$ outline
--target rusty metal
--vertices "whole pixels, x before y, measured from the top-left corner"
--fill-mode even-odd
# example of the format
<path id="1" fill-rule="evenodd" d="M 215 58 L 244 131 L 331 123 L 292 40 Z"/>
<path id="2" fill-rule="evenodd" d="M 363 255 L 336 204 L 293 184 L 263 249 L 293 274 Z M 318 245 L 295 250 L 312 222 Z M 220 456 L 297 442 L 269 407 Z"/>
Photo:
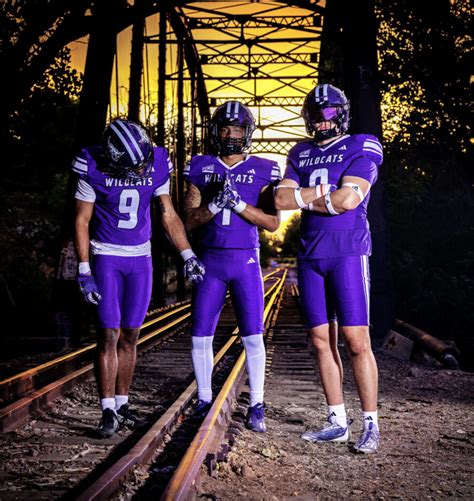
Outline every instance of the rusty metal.
<path id="1" fill-rule="evenodd" d="M 165 413 L 139 441 L 129 452 L 115 463 L 91 485 L 75 499 L 82 500 L 96 500 L 103 499 L 113 494 L 135 465 L 149 462 L 156 454 L 156 449 L 162 441 L 165 434 L 174 426 L 186 407 L 197 392 L 196 382 L 192 382 Z M 228 341 L 217 354 L 214 359 L 214 366 L 219 362 L 238 339 L 238 326 L 233 332 Z M 271 309 L 271 304 L 276 298 L 283 284 L 283 279 L 279 279 L 265 294 L 265 296 L 271 295 L 264 314 L 266 318 Z M 225 399 L 217 397 L 216 401 L 221 403 L 220 408 L 224 405 Z M 242 354 L 238 363 L 240 368 L 246 355 Z M 212 431 L 208 430 L 203 436 L 213 435 Z M 206 418 L 203 424 L 210 421 Z M 229 389 L 233 385 L 228 385 Z"/>
<path id="2" fill-rule="evenodd" d="M 165 501 L 174 501 L 187 499 L 199 473 L 200 466 L 210 452 L 215 453 L 220 446 L 225 432 L 231 420 L 231 408 L 244 373 L 245 361 L 245 351 L 243 351 L 236 363 L 199 430 L 172 477 L 161 499 Z M 266 294 L 271 296 L 264 310 L 264 322 L 270 318 L 285 281 L 288 270 L 285 270 L 282 277 Z M 211 461 L 216 459 L 212 457 Z"/>
<path id="3" fill-rule="evenodd" d="M 96 342 L 92 344 L 42 364 L 0 381 L 0 397 L 3 402 L 26 395 L 27 393 L 38 389 L 42 385 L 50 383 L 55 378 L 62 377 L 76 369 L 91 359 L 92 353 L 96 346 Z M 182 311 L 190 308 L 190 300 L 174 308 L 168 309 L 165 313 L 145 322 L 140 329 L 144 329 L 175 315 Z M 166 326 L 170 328 L 177 323 L 171 323 Z M 141 337 L 149 339 L 150 333 Z M 156 335 L 162 331 L 158 330 L 151 334 Z M 184 317 L 179 317 L 182 321 L 190 315 Z"/>
<path id="4" fill-rule="evenodd" d="M 243 378 L 245 366 L 245 352 L 242 352 L 230 375 L 216 399 L 203 423 L 172 477 L 161 499 L 165 501 L 174 501 L 187 499 L 188 493 L 194 484 L 200 468 L 209 451 L 212 446 L 216 447 L 220 442 L 230 420 L 231 414 L 231 407 L 239 386 Z"/>
<path id="5" fill-rule="evenodd" d="M 38 411 L 46 406 L 69 390 L 79 382 L 86 380 L 92 377 L 94 368 L 92 362 L 82 368 L 73 372 L 22 398 L 0 409 L 0 431 L 8 431 L 16 428 L 33 413 Z M 137 346 L 142 346 L 149 348 L 163 342 L 176 332 L 172 329 L 185 321 L 190 317 L 191 313 L 190 312 L 147 334 L 139 339 Z M 91 350 L 95 345 L 90 348 Z"/>
<path id="6" fill-rule="evenodd" d="M 457 357 L 459 357 L 459 353 L 457 349 L 451 346 L 422 330 L 417 328 L 410 324 L 396 318 L 395 322 L 396 328 L 400 330 L 402 334 L 406 335 L 425 350 L 429 354 L 438 360 L 447 367 L 454 370 L 459 370 L 460 366 Z"/>

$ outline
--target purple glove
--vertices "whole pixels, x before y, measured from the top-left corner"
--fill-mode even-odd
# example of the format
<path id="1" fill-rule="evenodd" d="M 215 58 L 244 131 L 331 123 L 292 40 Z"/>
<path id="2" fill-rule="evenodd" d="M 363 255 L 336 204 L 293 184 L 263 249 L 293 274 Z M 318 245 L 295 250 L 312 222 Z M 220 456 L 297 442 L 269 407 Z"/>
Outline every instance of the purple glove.
<path id="1" fill-rule="evenodd" d="M 188 258 L 185 262 L 184 267 L 184 274 L 187 279 L 190 283 L 198 283 L 203 281 L 205 272 L 205 268 L 203 264 L 199 260 L 196 256 Z"/>
<path id="2" fill-rule="evenodd" d="M 97 285 L 93 276 L 89 274 L 79 274 L 77 280 L 82 294 L 86 302 L 90 304 L 97 305 L 102 298 L 98 290 Z"/>

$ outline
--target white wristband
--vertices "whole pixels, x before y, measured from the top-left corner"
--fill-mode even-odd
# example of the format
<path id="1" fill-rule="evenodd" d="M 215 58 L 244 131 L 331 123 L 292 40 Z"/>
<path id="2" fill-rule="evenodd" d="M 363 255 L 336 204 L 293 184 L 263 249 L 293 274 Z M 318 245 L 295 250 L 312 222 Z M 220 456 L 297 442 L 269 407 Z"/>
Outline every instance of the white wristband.
<path id="1" fill-rule="evenodd" d="M 208 205 L 208 208 L 210 212 L 214 215 L 218 214 L 222 209 L 217 206 L 217 205 L 212 202 L 211 201 Z"/>
<path id="2" fill-rule="evenodd" d="M 184 250 L 180 252 L 180 254 L 183 260 L 186 261 L 191 258 L 196 256 L 192 249 L 190 248 L 186 249 L 184 249 Z"/>
<path id="3" fill-rule="evenodd" d="M 307 208 L 307 204 L 305 204 L 302 198 L 301 192 L 301 188 L 297 188 L 294 190 L 294 194 L 295 200 L 299 208 L 300 207 L 301 209 L 305 209 Z"/>
<path id="4" fill-rule="evenodd" d="M 325 196 L 325 204 L 329 214 L 334 215 L 339 215 L 339 214 L 333 207 L 330 196 L 331 193 L 329 191 Z"/>
<path id="5" fill-rule="evenodd" d="M 237 213 L 240 213 L 244 211 L 246 209 L 247 205 L 247 203 L 242 200 L 232 209 Z"/>
<path id="6" fill-rule="evenodd" d="M 342 184 L 342 187 L 348 187 L 354 190 L 360 198 L 361 201 L 363 201 L 365 197 L 365 196 L 360 186 L 354 183 L 348 183 L 350 182 Z"/>
<path id="7" fill-rule="evenodd" d="M 316 198 L 319 198 L 324 196 L 329 192 L 330 188 L 331 185 L 327 184 L 318 184 L 320 185 L 315 185 L 315 190 Z"/>
<path id="8" fill-rule="evenodd" d="M 80 275 L 82 275 L 91 274 L 91 270 L 90 263 L 88 262 L 80 262 L 78 265 L 78 271 Z"/>

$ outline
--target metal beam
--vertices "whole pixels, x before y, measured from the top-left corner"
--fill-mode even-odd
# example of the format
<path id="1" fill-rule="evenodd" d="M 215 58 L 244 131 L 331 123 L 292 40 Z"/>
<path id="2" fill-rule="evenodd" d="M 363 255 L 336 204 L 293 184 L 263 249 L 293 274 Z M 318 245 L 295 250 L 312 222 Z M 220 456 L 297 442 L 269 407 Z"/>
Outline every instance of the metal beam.
<path id="1" fill-rule="evenodd" d="M 211 39 L 200 39 L 194 38 L 194 43 L 197 45 L 201 44 L 208 45 L 216 44 L 217 45 L 226 45 L 230 44 L 235 45 L 242 45 L 250 47 L 257 44 L 291 43 L 302 42 L 316 42 L 321 39 L 321 35 L 319 34 L 313 37 L 271 38 L 265 38 L 265 36 L 251 38 L 247 38 L 240 37 L 233 40 Z M 160 40 L 156 39 L 156 34 L 145 38 L 145 43 L 158 44 Z M 177 40 L 170 40 L 167 42 L 175 45 L 181 42 Z"/>
<path id="2" fill-rule="evenodd" d="M 304 28 L 321 28 L 321 15 L 304 17 L 298 16 L 258 16 L 258 13 L 256 16 L 248 15 L 241 15 L 227 16 L 220 18 L 196 18 L 192 16 L 188 16 L 190 29 L 238 29 L 242 27 L 246 29 L 259 29 L 267 27 L 277 27 L 285 29 L 290 29 L 294 30 Z M 305 29 L 304 31 L 308 31 L 312 32 L 312 30 Z M 201 11 L 200 8 L 195 10 Z"/>
<path id="3" fill-rule="evenodd" d="M 294 54 L 290 57 L 285 54 L 276 53 L 258 54 L 220 54 L 210 55 L 204 54 L 200 56 L 200 60 L 201 64 L 246 64 L 283 64 L 300 62 L 301 63 L 314 63 L 314 69 L 317 69 L 317 53 L 311 52 Z"/>

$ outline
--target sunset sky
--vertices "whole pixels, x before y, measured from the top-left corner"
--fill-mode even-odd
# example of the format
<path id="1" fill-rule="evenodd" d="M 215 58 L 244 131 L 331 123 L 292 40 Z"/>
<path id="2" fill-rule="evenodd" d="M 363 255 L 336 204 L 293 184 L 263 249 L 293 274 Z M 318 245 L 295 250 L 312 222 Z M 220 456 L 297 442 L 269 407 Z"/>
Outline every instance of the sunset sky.
<path id="1" fill-rule="evenodd" d="M 273 98 L 302 98 L 317 82 L 317 62 L 309 62 L 310 54 L 319 54 L 321 26 L 312 26 L 323 23 L 314 22 L 311 11 L 269 2 L 201 2 L 190 4 L 184 9 L 188 17 L 196 19 L 204 25 L 213 24 L 214 28 L 204 29 L 200 26 L 192 31 L 200 55 L 205 55 L 211 60 L 213 56 L 225 54 L 236 60 L 230 64 L 203 64 L 209 98 L 220 98 L 235 99 L 255 96 Z M 301 106 L 287 106 L 250 107 L 259 125 L 253 138 L 287 138 L 295 142 L 305 137 L 303 122 L 299 114 Z M 117 48 L 118 68 L 114 65 L 111 92 L 110 116 L 126 115 L 128 106 L 129 71 L 131 39 L 131 27 L 118 34 Z M 145 45 L 142 91 L 141 121 L 156 123 L 158 67 L 158 44 L 150 43 Z M 245 25 L 244 35 L 246 40 L 259 39 L 251 48 L 240 43 L 241 26 L 223 28 L 219 22 L 225 19 L 221 13 L 236 14 L 251 14 L 266 18 L 288 16 L 299 18 L 306 23 L 305 29 L 276 29 L 270 26 L 251 28 Z M 83 73 L 84 69 L 88 38 L 86 37 L 70 44 L 73 67 Z M 172 76 L 177 70 L 176 37 L 168 25 L 167 74 Z M 168 80 L 166 89 L 167 101 L 167 120 L 171 120 L 172 127 L 176 101 L 176 80 Z M 160 15 L 153 15 L 146 19 L 146 36 L 157 37 Z M 257 78 L 248 78 L 248 67 L 246 63 L 250 49 L 253 56 L 258 56 L 268 61 L 279 59 L 278 63 L 253 61 L 251 66 L 257 73 Z M 281 155 L 267 154 L 263 156 L 276 160 L 284 172 L 285 157 Z M 185 84 L 185 101 L 190 101 L 189 86 Z M 221 80 L 226 77 L 236 77 L 235 81 Z M 306 64 L 299 64 L 298 60 L 306 58 Z M 283 215 L 284 221 L 293 212 Z M 301 39 L 311 37 L 311 41 Z"/>

